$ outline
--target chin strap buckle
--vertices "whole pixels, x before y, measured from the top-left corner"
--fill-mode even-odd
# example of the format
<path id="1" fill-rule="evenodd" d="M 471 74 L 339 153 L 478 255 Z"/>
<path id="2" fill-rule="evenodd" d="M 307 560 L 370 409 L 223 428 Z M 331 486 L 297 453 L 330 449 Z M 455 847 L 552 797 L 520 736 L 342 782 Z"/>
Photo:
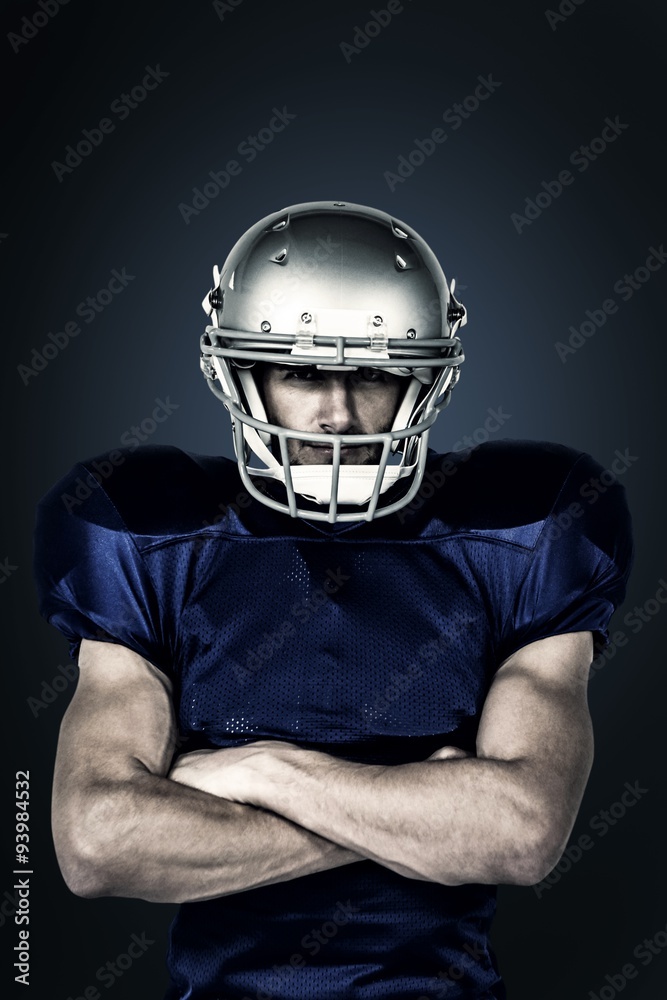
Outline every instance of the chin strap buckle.
<path id="1" fill-rule="evenodd" d="M 202 372 L 207 379 L 214 380 L 218 377 L 213 366 L 207 359 L 206 355 L 202 355 L 200 359 L 200 368 Z"/>
<path id="2" fill-rule="evenodd" d="M 451 328 L 451 336 L 460 328 L 467 324 L 467 309 L 456 297 L 455 292 L 456 282 L 453 278 L 450 288 L 450 300 L 447 313 L 447 320 Z"/>

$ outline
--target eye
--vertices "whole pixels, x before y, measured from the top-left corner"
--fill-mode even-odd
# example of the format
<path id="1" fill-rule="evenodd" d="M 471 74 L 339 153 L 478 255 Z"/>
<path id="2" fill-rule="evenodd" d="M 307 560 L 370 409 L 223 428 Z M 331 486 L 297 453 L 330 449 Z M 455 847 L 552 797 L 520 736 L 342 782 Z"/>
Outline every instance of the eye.
<path id="1" fill-rule="evenodd" d="M 284 379 L 288 381 L 314 381 L 321 377 L 321 374 L 315 366 L 302 365 L 294 368 L 287 369 L 284 375 Z"/>
<path id="2" fill-rule="evenodd" d="M 364 368 L 360 370 L 359 375 L 362 380 L 369 382 L 380 382 L 385 380 L 385 376 L 382 370 L 374 368 Z"/>

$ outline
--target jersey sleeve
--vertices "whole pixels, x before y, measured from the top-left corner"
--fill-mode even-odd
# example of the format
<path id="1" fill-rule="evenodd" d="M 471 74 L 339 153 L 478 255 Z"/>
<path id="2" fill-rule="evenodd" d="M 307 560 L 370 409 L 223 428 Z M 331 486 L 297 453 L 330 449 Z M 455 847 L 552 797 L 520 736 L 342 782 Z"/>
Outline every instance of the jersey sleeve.
<path id="1" fill-rule="evenodd" d="M 608 627 L 613 612 L 623 602 L 633 559 L 632 526 L 624 489 L 612 470 L 604 468 L 588 455 L 582 454 L 572 467 L 541 530 L 526 571 L 516 591 L 503 638 L 502 660 L 522 646 L 555 634 L 579 631 L 592 631 L 597 649 L 609 643 Z"/>
<path id="2" fill-rule="evenodd" d="M 70 641 L 70 656 L 76 661 L 82 639 L 114 642 L 128 647 L 171 676 L 173 663 L 168 640 L 163 631 L 159 600 L 134 537 L 127 529 L 120 514 L 105 492 L 103 485 L 82 464 L 57 483 L 39 503 L 36 517 L 34 569 L 40 613 Z"/>

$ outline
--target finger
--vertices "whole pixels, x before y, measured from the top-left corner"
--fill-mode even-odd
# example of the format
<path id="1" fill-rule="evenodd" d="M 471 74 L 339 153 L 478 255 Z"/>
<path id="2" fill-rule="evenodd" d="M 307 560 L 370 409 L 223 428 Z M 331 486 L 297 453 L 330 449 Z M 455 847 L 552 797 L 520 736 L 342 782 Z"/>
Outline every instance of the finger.
<path id="1" fill-rule="evenodd" d="M 425 760 L 464 758 L 472 755 L 470 753 L 460 748 L 453 746 L 446 746 L 439 749 Z"/>

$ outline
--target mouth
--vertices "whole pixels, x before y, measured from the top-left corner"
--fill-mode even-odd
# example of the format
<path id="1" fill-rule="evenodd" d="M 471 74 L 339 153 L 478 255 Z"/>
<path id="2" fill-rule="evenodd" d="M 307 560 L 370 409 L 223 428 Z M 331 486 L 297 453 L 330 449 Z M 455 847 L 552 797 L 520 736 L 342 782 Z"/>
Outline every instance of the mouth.
<path id="1" fill-rule="evenodd" d="M 312 443 L 308 443 L 303 445 L 306 447 L 329 452 L 333 452 L 333 445 L 329 445 Z M 360 448 L 364 445 L 357 445 L 353 446 L 347 445 L 340 448 L 341 453 L 351 452 Z"/>
<path id="2" fill-rule="evenodd" d="M 303 442 L 299 453 L 300 457 L 296 459 L 299 464 L 306 463 L 326 465 L 330 466 L 334 459 L 334 450 L 333 445 Z M 372 456 L 365 444 L 341 446 L 340 451 L 340 464 L 346 466 L 367 464 L 372 462 Z"/>
<path id="3" fill-rule="evenodd" d="M 312 444 L 310 445 L 305 445 L 305 449 L 311 448 L 313 456 L 329 464 L 333 461 L 334 450 L 333 446 Z M 340 459 L 342 463 L 348 463 L 351 461 L 358 461 L 364 446 L 359 445 L 357 446 L 342 446 L 340 449 Z"/>

